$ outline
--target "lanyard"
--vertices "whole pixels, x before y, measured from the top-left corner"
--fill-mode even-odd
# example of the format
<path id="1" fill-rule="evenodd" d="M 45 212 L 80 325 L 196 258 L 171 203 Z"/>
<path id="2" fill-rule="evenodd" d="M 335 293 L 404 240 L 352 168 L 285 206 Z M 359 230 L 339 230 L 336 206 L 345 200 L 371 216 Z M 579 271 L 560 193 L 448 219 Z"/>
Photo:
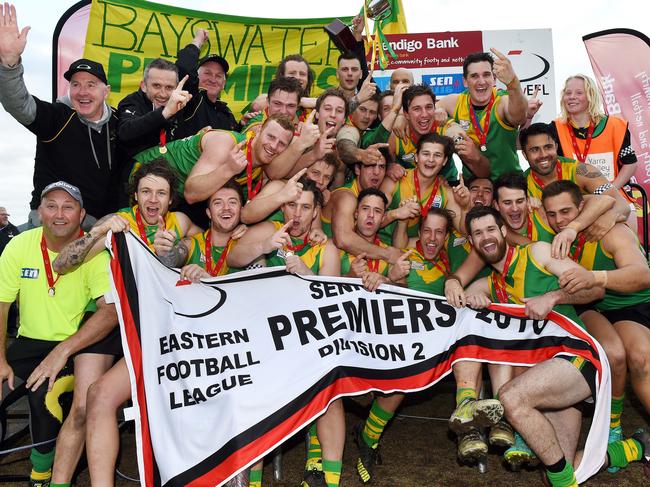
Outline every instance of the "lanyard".
<path id="1" fill-rule="evenodd" d="M 586 240 L 586 236 L 581 232 L 578 236 L 575 249 L 573 253 L 571 255 L 572 260 L 576 262 L 579 262 Z"/>
<path id="2" fill-rule="evenodd" d="M 498 302 L 503 303 L 508 303 L 508 296 L 505 278 L 509 270 L 514 253 L 514 247 L 508 246 L 508 249 L 502 273 L 493 272 L 493 282 L 494 286 L 497 296 Z"/>
<path id="3" fill-rule="evenodd" d="M 532 175 L 533 179 L 540 189 L 544 189 L 545 185 L 536 173 L 531 169 L 530 174 Z M 556 180 L 558 181 L 562 180 L 562 170 L 561 163 L 558 159 L 556 162 Z"/>
<path id="4" fill-rule="evenodd" d="M 212 276 L 217 276 L 223 264 L 228 253 L 231 241 L 230 237 L 227 242 L 221 254 L 219 259 L 214 267 L 212 265 L 212 252 L 211 229 L 208 229 L 205 239 L 205 259 L 206 271 Z"/>
<path id="5" fill-rule="evenodd" d="M 442 274 L 446 276 L 450 273 L 450 266 L 447 254 L 444 250 L 441 249 L 438 254 L 438 258 L 436 261 L 432 261 L 426 258 L 424 254 L 423 248 L 420 239 L 416 243 L 416 249 L 421 255 L 424 259 L 431 263 L 442 272 Z"/>
<path id="6" fill-rule="evenodd" d="M 159 138 L 159 151 L 162 155 L 163 154 L 167 153 L 166 140 L 166 131 L 163 127 L 160 131 Z"/>
<path id="7" fill-rule="evenodd" d="M 586 160 L 589 150 L 592 139 L 593 134 L 595 127 L 592 121 L 590 121 L 586 136 L 584 151 L 585 152 L 581 152 L 579 148 L 577 143 L 577 139 L 572 126 L 569 124 L 569 131 L 574 152 L 579 162 L 584 163 Z"/>
<path id="8" fill-rule="evenodd" d="M 413 130 L 409 125 L 410 136 L 411 140 L 416 146 L 419 141 L 420 135 L 413 131 Z M 430 133 L 436 133 L 438 128 L 438 124 L 437 120 L 434 120 L 431 128 Z"/>
<path id="9" fill-rule="evenodd" d="M 529 213 L 527 217 L 527 237 L 532 240 L 533 228 L 532 215 Z"/>
<path id="10" fill-rule="evenodd" d="M 481 125 L 471 101 L 468 96 L 468 102 L 471 121 L 475 133 L 479 141 L 481 152 L 485 152 L 487 149 L 486 141 L 490 123 L 491 111 L 495 101 L 494 91 L 493 91 L 489 102 L 485 110 L 485 126 L 481 128 Z"/>
<path id="11" fill-rule="evenodd" d="M 58 274 L 55 280 L 53 276 L 53 271 L 51 265 L 44 233 L 43 232 L 41 239 L 40 245 L 44 266 L 48 287 L 48 294 L 51 298 L 55 296 L 55 286 L 59 279 L 61 275 Z M 78 237 L 82 237 L 85 233 L 80 228 L 80 232 Z"/>
<path id="12" fill-rule="evenodd" d="M 440 183 L 440 178 L 436 176 L 434 184 L 429 197 L 425 205 L 421 209 L 421 215 L 422 219 L 426 218 L 426 217 L 433 202 L 434 198 L 438 191 Z M 418 199 L 418 203 L 422 204 L 421 203 L 422 199 L 420 185 L 417 168 L 414 171 L 414 181 L 416 193 Z"/>
<path id="13" fill-rule="evenodd" d="M 246 157 L 247 161 L 246 172 L 247 181 L 248 197 L 248 201 L 251 201 L 256 195 L 260 189 L 263 177 L 260 177 L 254 189 L 253 190 L 252 183 L 253 178 L 252 173 L 252 144 L 254 136 L 250 138 L 247 144 Z"/>

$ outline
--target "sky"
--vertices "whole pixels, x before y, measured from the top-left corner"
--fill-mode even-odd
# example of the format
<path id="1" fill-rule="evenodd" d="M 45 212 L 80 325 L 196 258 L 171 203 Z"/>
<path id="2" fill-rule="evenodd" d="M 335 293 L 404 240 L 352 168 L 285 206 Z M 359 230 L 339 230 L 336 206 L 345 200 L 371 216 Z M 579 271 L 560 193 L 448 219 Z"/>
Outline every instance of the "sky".
<path id="1" fill-rule="evenodd" d="M 545 2 L 493 2 L 473 0 L 402 0 L 407 19 L 408 29 L 410 33 L 479 30 L 552 29 L 555 69 L 556 93 L 560 92 L 563 82 L 568 76 L 578 73 L 593 75 L 581 36 L 597 31 L 614 28 L 631 28 L 650 35 L 647 22 L 649 9 L 644 2 L 628 0 L 591 0 L 587 2 L 550 0 Z M 33 163 L 36 142 L 35 137 L 0 108 L 0 206 L 5 206 L 11 215 L 10 220 L 17 225 L 26 221 L 32 187 Z M 37 1 L 20 0 L 15 3 L 20 27 L 31 26 L 23 59 L 27 89 L 34 95 L 46 100 L 51 98 L 51 50 L 53 30 L 60 16 L 77 1 L 71 0 Z M 293 0 L 247 0 L 243 3 L 229 0 L 164 0 L 158 2 L 205 11 L 234 15 L 277 18 L 280 11 L 283 18 L 312 18 L 356 15 L 362 4 L 361 0 L 337 0 L 297 2 Z"/>

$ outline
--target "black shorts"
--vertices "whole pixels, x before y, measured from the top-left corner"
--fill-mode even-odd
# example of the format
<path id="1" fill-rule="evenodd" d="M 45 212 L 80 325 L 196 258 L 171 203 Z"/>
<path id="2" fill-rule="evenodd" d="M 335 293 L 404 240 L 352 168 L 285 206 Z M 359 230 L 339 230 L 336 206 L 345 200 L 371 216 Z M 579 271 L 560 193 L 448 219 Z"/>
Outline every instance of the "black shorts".
<path id="1" fill-rule="evenodd" d="M 597 310 L 595 306 L 595 302 L 590 303 L 574 305 L 573 306 L 578 316 L 587 311 L 597 311 Z"/>
<path id="2" fill-rule="evenodd" d="M 77 354 L 93 353 L 96 354 L 111 355 L 117 358 L 116 360 L 122 357 L 123 353 L 119 324 L 110 331 L 108 335 L 101 340 L 81 350 Z"/>
<path id="3" fill-rule="evenodd" d="M 35 339 L 20 336 L 12 342 L 6 352 L 6 357 L 7 361 L 12 368 L 16 376 L 25 381 L 42 361 L 60 342 Z M 67 375 L 73 372 L 72 361 L 68 361 L 62 370 L 58 375 Z"/>
<path id="4" fill-rule="evenodd" d="M 591 393 L 591 398 L 595 403 L 596 397 L 596 389 L 597 371 L 594 365 L 589 361 L 581 357 L 575 356 L 558 355 L 557 358 L 566 360 L 576 367 L 577 370 L 582 374 L 590 389 Z"/>
<path id="5" fill-rule="evenodd" d="M 604 316 L 613 324 L 622 321 L 634 321 L 650 329 L 650 302 L 646 302 L 614 310 L 603 310 L 599 312 Z"/>

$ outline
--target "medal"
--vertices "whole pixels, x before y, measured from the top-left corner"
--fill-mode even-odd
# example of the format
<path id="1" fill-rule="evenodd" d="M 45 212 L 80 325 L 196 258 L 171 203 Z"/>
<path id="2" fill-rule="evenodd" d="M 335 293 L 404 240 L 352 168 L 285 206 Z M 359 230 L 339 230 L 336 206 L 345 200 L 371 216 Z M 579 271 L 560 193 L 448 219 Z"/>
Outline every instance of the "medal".
<path id="1" fill-rule="evenodd" d="M 166 142 L 166 132 L 164 128 L 163 127 L 160 131 L 159 138 L 159 143 L 160 141 L 159 147 L 159 151 L 162 155 L 167 153 Z"/>
<path id="2" fill-rule="evenodd" d="M 55 289 L 54 287 L 50 287 L 48 290 L 48 294 L 50 297 L 54 297 L 55 295 Z M 58 277 L 57 278 L 58 280 Z"/>
<path id="3" fill-rule="evenodd" d="M 48 288 L 48 296 L 53 297 L 55 296 L 55 286 L 61 276 L 59 273 L 56 278 L 54 278 L 45 238 L 44 232 L 41 237 L 40 245 L 47 282 Z M 82 237 L 84 234 L 83 230 L 80 229 L 79 237 Z"/>
<path id="4" fill-rule="evenodd" d="M 441 179 L 436 176 L 435 181 L 428 199 L 424 205 L 425 206 L 421 206 L 421 216 L 423 220 L 427 215 L 437 193 L 439 188 Z M 421 194 L 420 183 L 417 168 L 414 172 L 414 183 L 416 192 L 416 196 L 420 205 L 422 205 L 422 198 Z"/>
<path id="5" fill-rule="evenodd" d="M 289 250 L 288 250 L 286 251 L 285 251 L 284 255 L 285 259 L 295 254 L 293 253 L 295 252 L 293 252 Z"/>
<path id="6" fill-rule="evenodd" d="M 485 110 L 484 127 L 481 126 L 480 121 L 472 104 L 470 99 L 468 97 L 468 106 L 471 119 L 471 125 L 472 125 L 476 136 L 480 145 L 480 152 L 487 152 L 487 143 L 486 143 L 489 130 L 491 113 L 492 108 L 495 102 L 495 96 L 493 91 L 489 102 Z"/>
<path id="7" fill-rule="evenodd" d="M 486 144 L 485 146 L 484 144 L 480 146 L 480 151 L 482 152 L 486 152 L 487 150 Z"/>

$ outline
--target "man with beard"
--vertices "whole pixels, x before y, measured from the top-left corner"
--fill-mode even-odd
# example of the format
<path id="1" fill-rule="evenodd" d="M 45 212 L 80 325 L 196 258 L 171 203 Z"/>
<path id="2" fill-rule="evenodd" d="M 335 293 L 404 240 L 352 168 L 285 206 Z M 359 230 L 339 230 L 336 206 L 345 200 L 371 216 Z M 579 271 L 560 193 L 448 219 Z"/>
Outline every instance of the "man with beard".
<path id="1" fill-rule="evenodd" d="M 85 409 L 87 388 L 110 364 L 111 357 L 98 361 L 90 346 L 106 336 L 117 324 L 117 314 L 111 302 L 107 255 L 98 256 L 68 275 L 56 275 L 50 264 L 63 248 L 84 232 L 79 228 L 84 216 L 82 195 L 78 188 L 60 180 L 45 187 L 40 197 L 39 216 L 43 223 L 42 227 L 24 232 L 12 239 L 0 258 L 0 385 L 6 379 L 10 389 L 14 390 L 14 375 L 24 380 L 29 404 L 32 439 L 35 444 L 30 456 L 32 467 L 30 486 L 49 486 L 51 479 L 61 485 L 69 484 L 82 451 L 85 427 Z M 5 353 L 6 322 L 9 305 L 18 298 L 21 318 L 17 338 Z M 71 410 L 63 426 L 63 411 L 58 407 L 60 396 L 74 390 Z M 81 326 L 85 310 L 96 310 Z M 58 436 L 56 451 L 49 441 Z"/>
<path id="2" fill-rule="evenodd" d="M 591 363 L 577 357 L 558 356 L 535 365 L 500 388 L 499 393 L 507 418 L 545 465 L 547 476 L 552 485 L 565 486 L 576 485 L 573 465 L 581 424 L 581 412 L 573 406 L 595 394 L 596 369 Z M 587 303 L 604 296 L 604 288 L 598 285 L 571 293 L 559 286 L 558 277 L 568 271 L 580 271 L 581 267 L 570 259 L 557 260 L 551 256 L 550 244 L 538 242 L 522 247 L 508 245 L 505 239 L 506 228 L 496 209 L 485 207 L 475 207 L 466 215 L 466 224 L 472 244 L 482 258 L 495 269 L 490 277 L 473 282 L 466 290 L 468 304 L 474 308 L 485 308 L 492 302 L 524 304 L 526 317 L 543 320 L 552 309 L 582 324 L 572 305 Z M 643 452 L 644 445 L 637 439 L 630 439 L 632 446 Z M 622 441 L 611 445 L 607 450 L 624 451 Z M 612 454 L 608 463 L 616 465 L 619 458 Z M 454 276 L 462 284 L 463 276 Z"/>
<path id="3" fill-rule="evenodd" d="M 416 168 L 407 170 L 404 177 L 396 182 L 389 178 L 385 178 L 380 188 L 387 196 L 389 201 L 389 210 L 394 212 L 407 207 L 408 215 L 407 235 L 412 238 L 417 234 L 420 221 L 432 207 L 448 208 L 453 216 L 454 225 L 459 232 L 464 233 L 463 226 L 463 216 L 469 205 L 469 192 L 462 182 L 453 188 L 448 185 L 441 172 L 451 159 L 453 148 L 453 141 L 447 137 L 433 133 L 423 135 L 418 141 L 415 158 Z M 390 221 L 394 218 L 389 214 L 380 233 L 381 240 L 385 243 L 392 243 L 395 224 Z"/>
<path id="4" fill-rule="evenodd" d="M 627 219 L 630 212 L 629 204 L 600 172 L 597 168 L 591 165 L 557 156 L 557 145 L 556 137 L 551 126 L 543 123 L 535 123 L 520 132 L 519 139 L 523 154 L 531 167 L 526 172 L 528 192 L 529 197 L 535 198 L 535 205 L 540 206 L 542 191 L 547 184 L 557 180 L 570 180 L 577 184 L 584 194 L 608 195 L 615 199 L 615 204 L 613 208 L 599 217 L 592 225 L 587 235 L 589 240 L 598 240 L 617 223 L 624 223 Z"/>
<path id="5" fill-rule="evenodd" d="M 639 246 L 637 237 L 626 225 L 616 224 L 600 241 L 588 242 L 582 233 L 574 229 L 573 222 L 584 212 L 585 201 L 578 186 L 569 181 L 555 181 L 544 188 L 542 199 L 549 223 L 555 232 L 569 234 L 570 245 L 568 256 L 585 268 L 579 272 L 575 269 L 561 276 L 560 283 L 570 292 L 581 288 L 591 283 L 604 281 L 605 293 L 604 299 L 580 308 L 581 314 L 589 332 L 601 343 L 607 354 L 612 372 L 612 401 L 610 431 L 610 442 L 623 438 L 620 424 L 626 381 L 626 373 L 629 368 L 633 390 L 646 409 L 650 412 L 650 368 L 645 364 L 650 348 L 650 268 Z"/>
<path id="6" fill-rule="evenodd" d="M 463 65 L 463 82 L 466 88 L 465 92 L 445 96 L 437 104 L 464 129 L 469 137 L 463 139 L 455 145 L 460 153 L 470 150 L 480 150 L 480 155 L 488 160 L 487 173 L 479 172 L 469 164 L 465 165 L 463 172 L 466 177 L 475 176 L 490 177 L 493 181 L 504 172 L 521 171 L 516 148 L 517 128 L 526 122 L 527 109 L 528 103 L 522 91 L 520 83 L 508 58 L 493 48 L 491 50 L 496 59 L 489 53 L 472 53 L 467 56 Z M 507 91 L 495 89 L 496 78 L 506 85 Z"/>
<path id="7" fill-rule="evenodd" d="M 29 27 L 18 30 L 15 6 L 6 3 L 0 7 L 0 101 L 7 112 L 36 136 L 37 141 L 33 179 L 34 187 L 30 204 L 31 209 L 28 221 L 30 228 L 40 226 L 37 209 L 40 205 L 40 196 L 44 188 L 51 183 L 62 180 L 78 187 L 84 196 L 86 219 L 82 227 L 88 229 L 100 217 L 118 208 L 116 187 L 118 182 L 119 166 L 119 153 L 116 142 L 117 118 L 113 110 L 106 102 L 110 89 L 103 66 L 92 60 L 80 59 L 73 62 L 63 76 L 70 83 L 67 94 L 53 103 L 40 100 L 28 92 L 23 79 L 24 68 L 21 62 L 21 55 L 25 48 Z"/>

